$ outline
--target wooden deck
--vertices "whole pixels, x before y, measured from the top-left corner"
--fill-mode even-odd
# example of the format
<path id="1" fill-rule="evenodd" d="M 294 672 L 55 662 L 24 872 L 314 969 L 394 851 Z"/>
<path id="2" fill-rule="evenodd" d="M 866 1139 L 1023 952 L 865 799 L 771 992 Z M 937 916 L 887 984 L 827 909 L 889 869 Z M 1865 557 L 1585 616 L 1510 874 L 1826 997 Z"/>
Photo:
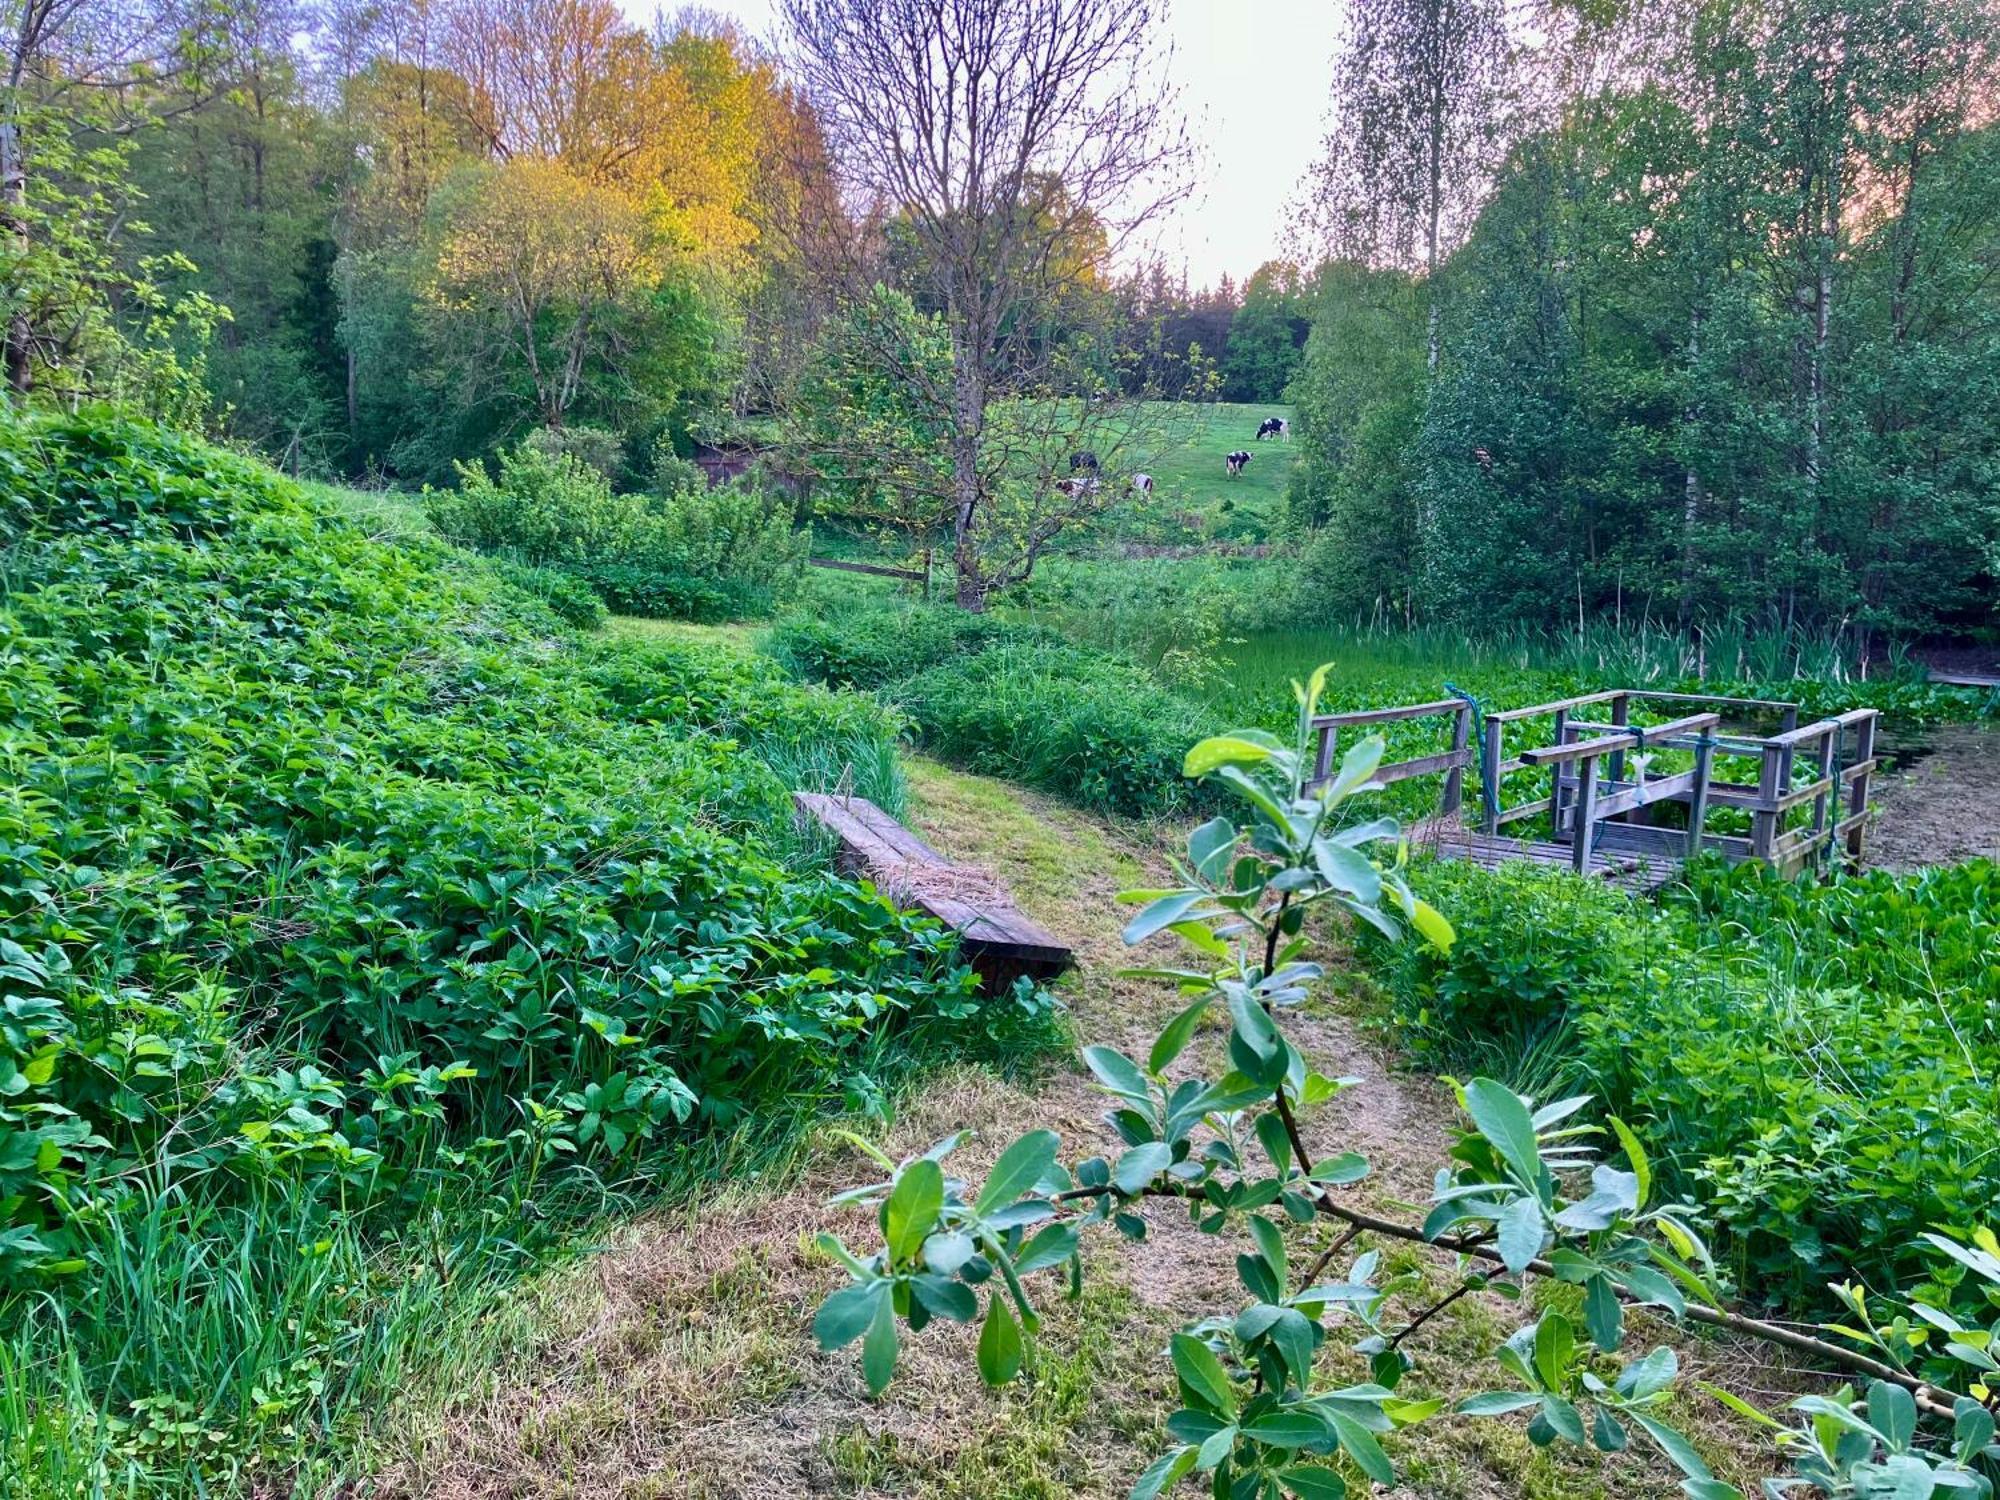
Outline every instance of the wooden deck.
<path id="1" fill-rule="evenodd" d="M 1424 827 L 1412 833 L 1412 843 L 1445 858 L 1462 859 L 1488 869 L 1525 861 L 1573 871 L 1575 854 L 1569 843 L 1492 835 L 1455 827 Z M 1657 858 L 1630 851 L 1608 850 L 1601 847 L 1591 850 L 1587 874 L 1636 893 L 1650 892 L 1672 881 L 1682 862 L 1672 856 Z"/>
<path id="2" fill-rule="evenodd" d="M 1016 907 L 1005 889 L 983 872 L 957 865 L 866 798 L 795 792 L 793 798 L 801 814 L 828 829 L 838 842 L 836 865 L 845 875 L 872 880 L 899 907 L 923 911 L 960 934 L 961 950 L 989 993 L 1001 993 L 1022 975 L 1039 981 L 1055 977 L 1072 966 L 1073 951 Z"/>
<path id="3" fill-rule="evenodd" d="M 1487 711 L 1465 693 L 1421 703 L 1316 716 L 1310 725 L 1319 739 L 1311 787 L 1331 779 L 1341 733 L 1441 718 L 1443 750 L 1381 765 L 1373 779 L 1384 785 L 1422 776 L 1442 782 L 1438 810 L 1411 837 L 1443 854 L 1489 867 L 1520 861 L 1557 865 L 1639 892 L 1670 882 L 1687 860 L 1707 851 L 1734 863 L 1754 859 L 1790 876 L 1840 860 L 1858 864 L 1864 854 L 1879 713 L 1861 708 L 1803 724 L 1800 704 L 1783 701 L 1613 688 L 1526 707 Z M 1476 830 L 1467 826 L 1466 786 L 1475 776 L 1481 793 Z M 1661 750 L 1687 759 L 1689 769 L 1647 769 Z M 1740 768 L 1747 760 L 1755 778 L 1730 780 L 1716 774 L 1720 761 Z M 1730 831 L 1709 828 L 1710 812 L 1721 808 L 1740 820 Z M 1535 837 L 1509 837 L 1509 826 L 1519 823 Z M 1526 782 L 1529 796 L 1509 795 Z"/>

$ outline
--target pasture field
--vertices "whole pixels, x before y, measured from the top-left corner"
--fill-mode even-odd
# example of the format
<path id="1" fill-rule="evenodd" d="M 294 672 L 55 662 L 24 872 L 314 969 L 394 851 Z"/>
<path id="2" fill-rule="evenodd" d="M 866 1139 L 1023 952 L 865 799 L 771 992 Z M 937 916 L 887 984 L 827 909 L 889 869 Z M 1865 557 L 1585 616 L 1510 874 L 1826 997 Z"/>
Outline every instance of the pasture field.
<path id="1" fill-rule="evenodd" d="M 1296 437 L 1255 440 L 1258 424 L 1270 415 L 1294 421 L 1294 409 L 1286 404 L 1194 403 L 1145 403 L 1135 420 L 1158 428 L 1158 447 L 1133 466 L 1153 475 L 1156 485 L 1149 503 L 1120 507 L 1106 518 L 1106 531 L 1115 538 L 1191 546 L 1204 541 L 1262 542 L 1277 527 L 1297 453 Z M 1239 449 L 1253 453 L 1252 461 L 1239 476 L 1227 475 L 1224 455 Z"/>

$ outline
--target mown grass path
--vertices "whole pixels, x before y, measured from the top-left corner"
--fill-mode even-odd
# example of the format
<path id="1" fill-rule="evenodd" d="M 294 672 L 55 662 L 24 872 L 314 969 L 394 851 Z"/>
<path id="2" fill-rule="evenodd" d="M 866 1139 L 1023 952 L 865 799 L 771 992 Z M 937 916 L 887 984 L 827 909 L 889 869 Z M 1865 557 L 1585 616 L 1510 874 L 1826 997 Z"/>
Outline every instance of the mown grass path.
<path id="1" fill-rule="evenodd" d="M 884 1400 L 867 1400 L 853 1353 L 822 1356 L 809 1334 L 813 1309 L 840 1276 L 811 1240 L 829 1225 L 865 1245 L 873 1232 L 866 1215 L 825 1206 L 832 1193 L 870 1174 L 860 1155 L 827 1132 L 783 1181 L 735 1182 L 691 1207 L 648 1217 L 610 1234 L 602 1253 L 534 1283 L 487 1333 L 483 1362 L 468 1362 L 380 1434 L 380 1489 L 389 1494 L 464 1497 L 668 1496 L 731 1500 L 800 1495 L 1008 1500 L 1122 1496 L 1157 1441 L 1173 1392 L 1162 1345 L 1184 1319 L 1237 1306 L 1233 1238 L 1201 1236 L 1176 1209 L 1156 1208 L 1146 1244 L 1095 1240 L 1081 1303 L 1043 1287 L 1049 1317 L 1033 1379 L 994 1396 L 976 1384 L 969 1332 L 941 1324 L 906 1342 L 905 1362 Z M 1160 845 L 1141 827 L 1108 824 L 1003 784 L 918 761 L 911 766 L 914 823 L 945 853 L 1003 877 L 1027 911 L 1076 944 L 1080 968 L 1063 985 L 1079 1038 L 1141 1051 L 1177 1003 L 1162 987 L 1122 979 L 1120 888 L 1159 876 Z M 1436 1082 L 1394 1074 L 1341 1006 L 1319 999 L 1294 1018 L 1291 1031 L 1323 1071 L 1358 1077 L 1357 1085 L 1307 1121 L 1316 1142 L 1367 1151 L 1378 1170 L 1356 1192 L 1378 1210 L 1424 1195 L 1445 1134 L 1449 1098 Z M 1647 1455 L 1557 1456 L 1532 1448 L 1518 1425 L 1443 1419 L 1393 1439 L 1406 1497 L 1663 1497 L 1679 1493 L 1672 1475 Z M 964 1127 L 978 1135 L 952 1162 L 974 1175 L 1020 1130 L 1050 1124 L 1079 1155 L 1111 1144 L 1100 1097 L 1071 1063 L 1059 1062 L 1042 1078 L 1013 1083 L 973 1069 L 937 1074 L 888 1129 L 863 1127 L 894 1151 L 913 1151 Z M 1479 1359 L 1528 1313 L 1493 1298 L 1462 1302 L 1423 1330 L 1411 1390 L 1451 1396 L 1479 1387 Z M 1739 1471 L 1738 1434 L 1685 1404 L 1719 1470 Z M 1400 1245 L 1387 1248 L 1400 1265 L 1425 1267 L 1424 1253 Z M 1294 1232 L 1308 1255 L 1326 1236 L 1313 1226 Z M 1339 1375 L 1365 1379 L 1358 1361 L 1346 1360 Z"/>

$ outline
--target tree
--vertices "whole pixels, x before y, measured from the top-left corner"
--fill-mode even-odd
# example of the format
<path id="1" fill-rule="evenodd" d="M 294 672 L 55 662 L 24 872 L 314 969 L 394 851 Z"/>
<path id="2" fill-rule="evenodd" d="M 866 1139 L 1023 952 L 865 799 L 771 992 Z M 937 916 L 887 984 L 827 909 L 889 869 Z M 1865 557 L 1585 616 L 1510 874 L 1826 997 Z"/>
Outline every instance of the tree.
<path id="1" fill-rule="evenodd" d="M 1342 255 L 1425 273 L 1427 293 L 1427 368 L 1435 374 L 1440 356 L 1440 308 L 1436 277 L 1444 254 L 1469 225 L 1494 157 L 1508 81 L 1509 46 L 1498 0 L 1360 0 L 1350 8 L 1351 30 L 1335 68 L 1335 132 L 1328 137 L 1316 212 L 1322 232 Z"/>
<path id="2" fill-rule="evenodd" d="M 0 11 L 3 81 L 0 91 L 0 302 L 4 302 L 6 387 L 18 398 L 49 382 L 70 398 L 135 394 L 155 410 L 187 420 L 202 404 L 188 399 L 188 375 L 171 346 L 177 330 L 197 346 L 224 313 L 203 297 L 175 297 L 161 288 L 156 273 L 178 269 L 184 256 L 120 257 L 121 241 L 144 230 L 130 219 L 136 199 L 129 163 L 135 131 L 156 117 L 148 87 L 186 66 L 187 20 L 178 4 L 126 4 L 119 0 L 14 0 Z M 122 302 L 129 310 L 121 327 L 115 309 Z"/>
<path id="3" fill-rule="evenodd" d="M 1244 286 L 1242 303 L 1230 324 L 1223 363 L 1223 394 L 1225 399 L 1242 402 L 1276 402 L 1286 399 L 1285 392 L 1300 359 L 1311 325 L 1307 311 L 1310 294 L 1296 265 L 1275 260 L 1260 266 Z"/>
<path id="4" fill-rule="evenodd" d="M 464 401 L 525 398 L 537 423 L 559 429 L 592 375 L 632 385 L 629 362 L 639 341 L 635 332 L 663 278 L 663 248 L 641 205 L 616 187 L 591 184 L 554 161 L 526 158 L 501 165 L 468 169 L 442 189 L 434 208 L 433 261 L 425 293 L 439 324 L 436 331 Z"/>
<path id="5" fill-rule="evenodd" d="M 1051 537 L 1104 504 L 1111 486 L 1075 482 L 1067 454 L 1089 448 L 1103 460 L 1115 433 L 1102 403 L 1062 398 L 1093 395 L 1106 380 L 1110 340 L 1048 337 L 1050 316 L 1070 310 L 1095 281 L 1107 249 L 1178 196 L 1183 140 L 1170 123 L 1172 100 L 1151 70 L 1152 4 L 1104 7 L 1087 0 L 785 0 L 782 12 L 804 91 L 821 123 L 846 202 L 893 219 L 909 251 L 898 267 L 916 304 L 941 315 L 951 348 L 948 385 L 922 366 L 898 368 L 895 375 L 948 434 L 950 515 L 959 606 L 980 611 L 990 591 L 1028 576 Z M 825 243 L 841 252 L 825 269 L 857 300 L 881 277 L 881 243 L 874 235 L 828 235 Z"/>

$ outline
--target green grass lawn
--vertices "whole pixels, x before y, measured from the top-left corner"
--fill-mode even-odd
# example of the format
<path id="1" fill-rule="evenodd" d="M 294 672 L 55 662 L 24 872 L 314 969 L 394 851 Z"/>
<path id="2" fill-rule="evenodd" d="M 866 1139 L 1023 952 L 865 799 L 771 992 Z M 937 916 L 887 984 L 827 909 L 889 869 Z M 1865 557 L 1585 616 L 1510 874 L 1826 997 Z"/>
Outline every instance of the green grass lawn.
<path id="1" fill-rule="evenodd" d="M 1158 428 L 1157 450 L 1136 455 L 1131 466 L 1152 475 L 1156 484 L 1149 503 L 1119 506 L 1106 520 L 1106 529 L 1121 539 L 1188 545 L 1208 540 L 1244 542 L 1264 541 L 1277 523 L 1297 452 L 1297 436 L 1255 440 L 1256 427 L 1268 415 L 1295 421 L 1293 408 L 1283 404 L 1206 404 L 1148 403 L 1138 419 Z M 1226 474 L 1225 455 L 1239 449 L 1251 452 L 1252 460 L 1239 476 Z"/>

